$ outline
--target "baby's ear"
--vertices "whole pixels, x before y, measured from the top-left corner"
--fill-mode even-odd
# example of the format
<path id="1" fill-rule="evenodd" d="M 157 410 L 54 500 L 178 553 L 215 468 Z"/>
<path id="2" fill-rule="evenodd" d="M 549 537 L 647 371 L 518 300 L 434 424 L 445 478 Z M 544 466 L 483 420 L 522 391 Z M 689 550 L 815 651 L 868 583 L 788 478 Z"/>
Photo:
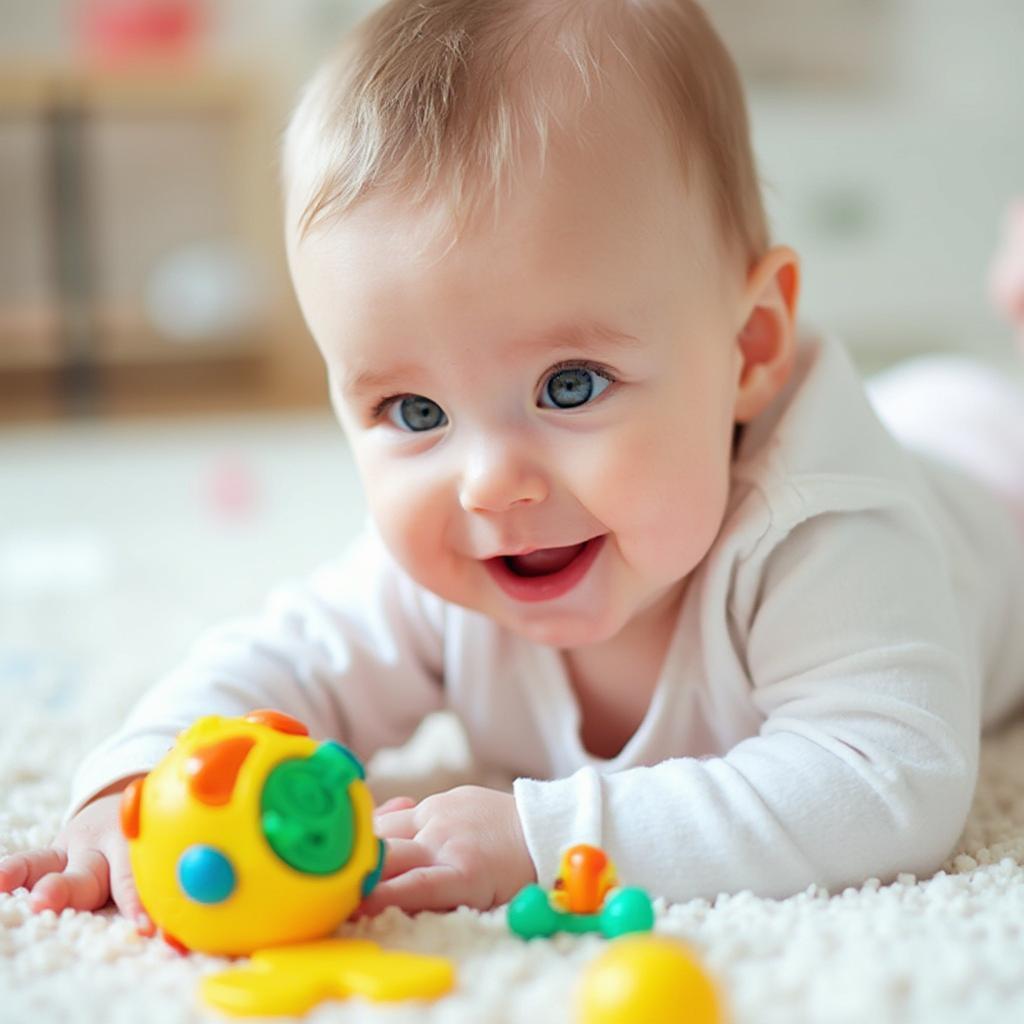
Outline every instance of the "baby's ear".
<path id="1" fill-rule="evenodd" d="M 800 277 L 799 256 L 787 246 L 775 246 L 750 271 L 742 300 L 745 319 L 737 338 L 742 360 L 734 413 L 735 422 L 748 423 L 765 408 L 787 381 L 794 361 L 796 341 L 796 314 Z"/>

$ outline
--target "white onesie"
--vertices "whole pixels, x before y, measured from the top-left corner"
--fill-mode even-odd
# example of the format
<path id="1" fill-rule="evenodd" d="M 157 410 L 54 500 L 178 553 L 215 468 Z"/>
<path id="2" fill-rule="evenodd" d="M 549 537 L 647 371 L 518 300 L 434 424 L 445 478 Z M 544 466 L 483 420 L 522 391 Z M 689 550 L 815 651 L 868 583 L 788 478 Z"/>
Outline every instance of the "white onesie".
<path id="1" fill-rule="evenodd" d="M 960 471 L 907 452 L 881 425 L 842 346 L 828 339 L 804 340 L 792 380 L 769 409 L 745 429 L 734 463 L 731 498 L 717 540 L 691 578 L 655 693 L 642 724 L 616 757 L 606 760 L 590 755 L 580 742 L 579 712 L 559 651 L 522 640 L 479 614 L 441 600 L 404 576 L 370 526 L 345 556 L 272 595 L 263 616 L 219 626 L 201 639 L 185 662 L 143 697 L 121 730 L 84 760 L 75 778 L 69 815 L 103 786 L 153 767 L 181 729 L 203 714 L 238 715 L 260 706 L 280 708 L 309 724 L 315 737 L 338 737 L 363 758 L 406 740 L 427 713 L 447 706 L 460 717 L 478 762 L 508 772 L 539 881 L 551 885 L 563 847 L 582 840 L 599 844 L 613 857 L 622 880 L 674 901 L 743 889 L 778 898 L 817 883 L 832 889 L 903 871 L 929 874 L 948 856 L 964 825 L 976 781 L 981 726 L 1004 715 L 1024 693 L 1024 539 L 1006 508 Z"/>

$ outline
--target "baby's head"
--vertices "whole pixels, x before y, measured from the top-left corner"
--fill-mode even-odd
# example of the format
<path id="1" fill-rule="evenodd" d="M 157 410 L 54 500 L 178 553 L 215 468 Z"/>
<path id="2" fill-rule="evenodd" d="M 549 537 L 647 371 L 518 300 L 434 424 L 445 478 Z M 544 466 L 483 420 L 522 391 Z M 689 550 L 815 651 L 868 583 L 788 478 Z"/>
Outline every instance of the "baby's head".
<path id="1" fill-rule="evenodd" d="M 674 614 L 685 581 L 714 541 L 726 508 L 734 426 L 755 417 L 783 386 L 791 365 L 798 269 L 791 249 L 770 247 L 751 151 L 742 91 L 732 62 L 697 4 L 687 0 L 392 0 L 360 25 L 308 87 L 287 130 L 284 159 L 288 251 L 298 299 L 327 366 L 333 403 L 352 446 L 375 522 L 392 554 L 415 580 L 446 599 L 476 610 L 535 641 L 565 648 L 600 642 Z"/>

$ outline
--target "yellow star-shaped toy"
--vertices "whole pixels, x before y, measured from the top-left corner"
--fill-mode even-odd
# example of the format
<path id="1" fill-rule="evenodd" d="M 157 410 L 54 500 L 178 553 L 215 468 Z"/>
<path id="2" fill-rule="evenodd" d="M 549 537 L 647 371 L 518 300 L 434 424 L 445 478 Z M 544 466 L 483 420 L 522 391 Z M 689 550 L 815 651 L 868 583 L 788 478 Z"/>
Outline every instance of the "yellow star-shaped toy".
<path id="1" fill-rule="evenodd" d="M 302 1015 L 322 1000 L 356 995 L 377 1001 L 438 998 L 451 990 L 454 984 L 454 967 L 444 958 L 382 949 L 374 943 L 363 940 L 323 940 L 255 951 L 246 965 L 207 976 L 200 983 L 200 995 L 207 1005 L 226 1013 L 241 1016 Z"/>

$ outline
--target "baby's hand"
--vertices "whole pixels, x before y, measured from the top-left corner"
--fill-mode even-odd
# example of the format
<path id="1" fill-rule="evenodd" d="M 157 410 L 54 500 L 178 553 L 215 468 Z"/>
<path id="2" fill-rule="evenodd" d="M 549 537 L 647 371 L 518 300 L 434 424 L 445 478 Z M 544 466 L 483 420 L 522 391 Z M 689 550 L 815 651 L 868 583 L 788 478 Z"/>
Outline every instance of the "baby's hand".
<path id="1" fill-rule="evenodd" d="M 77 813 L 58 834 L 51 847 L 0 858 L 0 892 L 10 892 L 23 886 L 31 891 L 30 904 L 34 911 L 51 909 L 58 913 L 66 907 L 78 910 L 101 909 L 111 898 L 124 916 L 136 922 L 140 931 L 151 935 L 154 929 L 143 909 L 132 877 L 127 846 L 119 826 L 120 791 L 130 780 L 124 780 L 95 798 Z"/>
<path id="2" fill-rule="evenodd" d="M 376 832 L 387 841 L 387 853 L 380 883 L 360 907 L 360 914 L 374 915 L 392 904 L 411 914 L 423 910 L 443 911 L 462 905 L 484 910 L 507 902 L 525 885 L 537 879 L 522 831 L 512 795 L 478 786 L 463 786 L 431 796 L 417 804 L 405 798 L 386 802 L 377 812 Z"/>

